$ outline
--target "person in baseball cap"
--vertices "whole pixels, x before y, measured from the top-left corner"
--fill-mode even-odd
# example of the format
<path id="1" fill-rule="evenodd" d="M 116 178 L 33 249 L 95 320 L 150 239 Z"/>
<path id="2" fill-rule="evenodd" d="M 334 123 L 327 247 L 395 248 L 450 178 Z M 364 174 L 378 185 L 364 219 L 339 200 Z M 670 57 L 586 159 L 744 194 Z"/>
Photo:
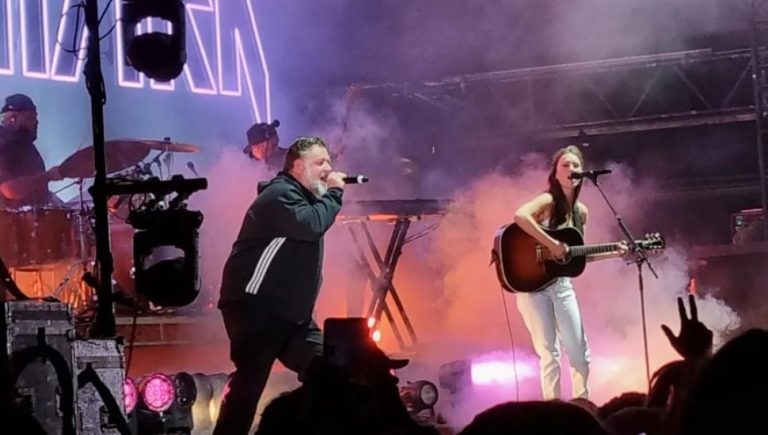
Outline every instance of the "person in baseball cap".
<path id="1" fill-rule="evenodd" d="M 270 153 L 274 152 L 278 145 L 279 141 L 279 136 L 276 128 L 281 124 L 277 119 L 270 124 L 264 123 L 254 123 L 246 132 L 248 144 L 244 147 L 243 152 L 254 160 L 264 161 Z"/>
<path id="2" fill-rule="evenodd" d="M 0 129 L 0 203 L 3 207 L 12 208 L 33 205 L 44 205 L 55 202 L 56 198 L 47 190 L 47 182 L 62 179 L 57 166 L 46 171 L 43 159 L 34 142 L 37 138 L 39 122 L 37 108 L 32 99 L 26 95 L 18 93 L 6 97 L 0 110 L 0 115 L 2 122 Z"/>
<path id="3" fill-rule="evenodd" d="M 3 127 L 10 133 L 21 138 L 34 140 L 37 138 L 38 124 L 37 108 L 32 100 L 29 96 L 22 94 L 14 94 L 5 98 L 4 103 L 0 111 L 3 121 Z"/>

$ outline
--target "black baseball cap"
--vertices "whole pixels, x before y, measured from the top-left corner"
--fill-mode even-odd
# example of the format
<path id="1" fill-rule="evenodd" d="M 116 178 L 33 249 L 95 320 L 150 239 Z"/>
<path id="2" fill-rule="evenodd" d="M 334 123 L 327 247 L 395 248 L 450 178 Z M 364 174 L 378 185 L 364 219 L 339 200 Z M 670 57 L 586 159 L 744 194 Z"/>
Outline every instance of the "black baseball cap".
<path id="1" fill-rule="evenodd" d="M 5 98 L 5 102 L 1 110 L 0 108 L 0 113 L 4 113 L 14 111 L 35 111 L 36 107 L 34 103 L 30 97 L 26 95 L 22 94 L 14 94 Z"/>
<path id="2" fill-rule="evenodd" d="M 249 128 L 246 133 L 248 143 L 242 151 L 247 154 L 250 153 L 250 149 L 251 145 L 257 144 L 273 138 L 279 141 L 279 136 L 277 132 L 277 128 L 280 124 L 279 120 L 274 120 L 271 124 L 263 123 L 256 123 Z"/>

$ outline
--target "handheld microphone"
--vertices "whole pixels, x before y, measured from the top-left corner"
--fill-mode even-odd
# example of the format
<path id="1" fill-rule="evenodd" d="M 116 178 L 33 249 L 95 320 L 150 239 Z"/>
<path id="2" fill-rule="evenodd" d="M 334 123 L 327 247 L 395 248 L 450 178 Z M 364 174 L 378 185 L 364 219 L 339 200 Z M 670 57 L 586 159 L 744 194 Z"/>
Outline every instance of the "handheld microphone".
<path id="1" fill-rule="evenodd" d="M 354 176 L 351 176 L 343 177 L 343 180 L 345 184 L 359 184 L 366 183 L 370 180 L 367 176 L 363 175 L 358 175 Z"/>
<path id="2" fill-rule="evenodd" d="M 608 169 L 598 169 L 600 170 L 595 170 L 579 172 L 574 173 L 569 176 L 569 179 L 576 180 L 585 178 L 590 179 L 594 179 L 598 176 L 612 173 L 612 170 Z"/>

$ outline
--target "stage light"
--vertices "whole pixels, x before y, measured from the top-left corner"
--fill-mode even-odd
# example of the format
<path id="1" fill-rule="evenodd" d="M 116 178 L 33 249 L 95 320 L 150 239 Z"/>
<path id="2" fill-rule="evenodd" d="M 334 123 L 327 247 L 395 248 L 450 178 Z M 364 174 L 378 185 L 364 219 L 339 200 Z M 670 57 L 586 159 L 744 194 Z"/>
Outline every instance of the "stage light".
<path id="1" fill-rule="evenodd" d="M 182 0 L 123 0 L 122 5 L 123 36 L 127 63 L 150 78 L 160 81 L 170 81 L 180 75 L 186 62 L 185 41 L 185 7 Z M 140 22 L 150 18 L 160 18 L 170 24 L 170 33 L 153 32 L 136 36 L 136 27 Z"/>
<path id="2" fill-rule="evenodd" d="M 192 375 L 185 372 L 178 372 L 173 379 L 175 389 L 176 403 L 179 407 L 191 407 L 195 402 L 198 394 L 195 381 Z"/>
<path id="3" fill-rule="evenodd" d="M 176 307 L 188 305 L 195 300 L 201 288 L 199 249 L 199 228 L 203 220 L 202 212 L 177 209 L 131 213 L 129 220 L 134 229 L 134 252 L 135 284 L 136 290 L 154 304 L 163 307 Z"/>
<path id="4" fill-rule="evenodd" d="M 408 382 L 400 388 L 400 396 L 410 413 L 417 414 L 425 410 L 429 410 L 434 412 L 434 407 L 438 400 L 439 396 L 437 387 L 433 382 L 422 380 L 412 382 Z"/>
<path id="5" fill-rule="evenodd" d="M 161 412 L 168 410 L 174 402 L 175 398 L 174 382 L 166 375 L 161 373 L 154 373 L 142 379 L 138 389 L 141 395 L 144 404 L 150 411 Z"/>
<path id="6" fill-rule="evenodd" d="M 162 413 L 162 420 L 164 433 L 171 434 L 190 434 L 194 424 L 194 418 L 192 412 L 192 408 L 197 399 L 198 392 L 193 376 L 185 372 L 179 372 L 172 376 L 173 389 L 175 398 L 169 408 Z"/>
<path id="7" fill-rule="evenodd" d="M 379 343 L 381 340 L 381 334 L 380 330 L 376 329 L 375 331 L 374 329 L 371 335 L 372 340 L 376 343 Z"/>
<path id="8" fill-rule="evenodd" d="M 126 377 L 124 381 L 123 388 L 124 405 L 126 414 L 130 413 L 135 409 L 138 399 L 138 395 L 136 386 L 134 382 L 131 378 Z"/>

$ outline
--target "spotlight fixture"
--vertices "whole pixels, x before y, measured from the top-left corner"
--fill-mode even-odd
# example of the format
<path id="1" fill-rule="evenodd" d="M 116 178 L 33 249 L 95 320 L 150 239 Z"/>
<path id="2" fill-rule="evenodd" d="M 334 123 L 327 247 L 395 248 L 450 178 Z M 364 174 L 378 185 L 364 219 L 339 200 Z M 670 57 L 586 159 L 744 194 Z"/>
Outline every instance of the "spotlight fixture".
<path id="1" fill-rule="evenodd" d="M 126 377 L 124 381 L 123 388 L 124 406 L 126 414 L 131 413 L 135 409 L 138 399 L 137 387 L 134 382 L 131 378 Z"/>
<path id="2" fill-rule="evenodd" d="M 136 291 L 157 306 L 168 307 L 176 307 L 188 305 L 194 301 L 201 289 L 199 246 L 199 229 L 203 221 L 202 212 L 188 210 L 186 201 L 191 194 L 208 186 L 205 178 L 187 179 L 180 175 L 173 175 L 170 180 L 160 180 L 155 177 L 146 180 L 110 181 L 106 188 L 111 195 L 144 193 L 148 199 L 130 212 L 127 221 L 134 229 L 133 245 Z"/>
<path id="3" fill-rule="evenodd" d="M 141 395 L 144 404 L 149 410 L 157 412 L 163 412 L 169 409 L 174 402 L 175 398 L 175 390 L 173 381 L 167 375 L 160 373 L 154 373 L 142 379 L 138 389 Z"/>
<path id="4" fill-rule="evenodd" d="M 177 405 L 184 408 L 191 407 L 195 402 L 198 394 L 195 380 L 192 375 L 185 372 L 178 372 L 173 378 L 176 401 Z"/>
<path id="5" fill-rule="evenodd" d="M 143 73 L 148 77 L 160 81 L 170 81 L 180 75 L 186 62 L 185 39 L 185 7 L 182 0 L 122 0 L 122 15 L 126 61 L 137 70 Z M 171 33 L 154 32 L 136 35 L 136 27 L 142 21 L 151 18 L 159 18 L 169 23 L 171 27 Z"/>
<path id="6" fill-rule="evenodd" d="M 400 395 L 406 407 L 411 414 L 417 414 L 428 409 L 434 415 L 434 407 L 438 400 L 439 396 L 437 386 L 432 382 L 425 380 L 421 380 L 413 382 L 408 382 L 400 388 Z"/>
<path id="7" fill-rule="evenodd" d="M 173 384 L 174 399 L 171 404 L 162 416 L 162 424 L 164 433 L 171 434 L 189 434 L 194 426 L 194 419 L 192 409 L 194 404 L 197 400 L 198 392 L 193 376 L 185 372 L 180 372 L 170 377 Z"/>

